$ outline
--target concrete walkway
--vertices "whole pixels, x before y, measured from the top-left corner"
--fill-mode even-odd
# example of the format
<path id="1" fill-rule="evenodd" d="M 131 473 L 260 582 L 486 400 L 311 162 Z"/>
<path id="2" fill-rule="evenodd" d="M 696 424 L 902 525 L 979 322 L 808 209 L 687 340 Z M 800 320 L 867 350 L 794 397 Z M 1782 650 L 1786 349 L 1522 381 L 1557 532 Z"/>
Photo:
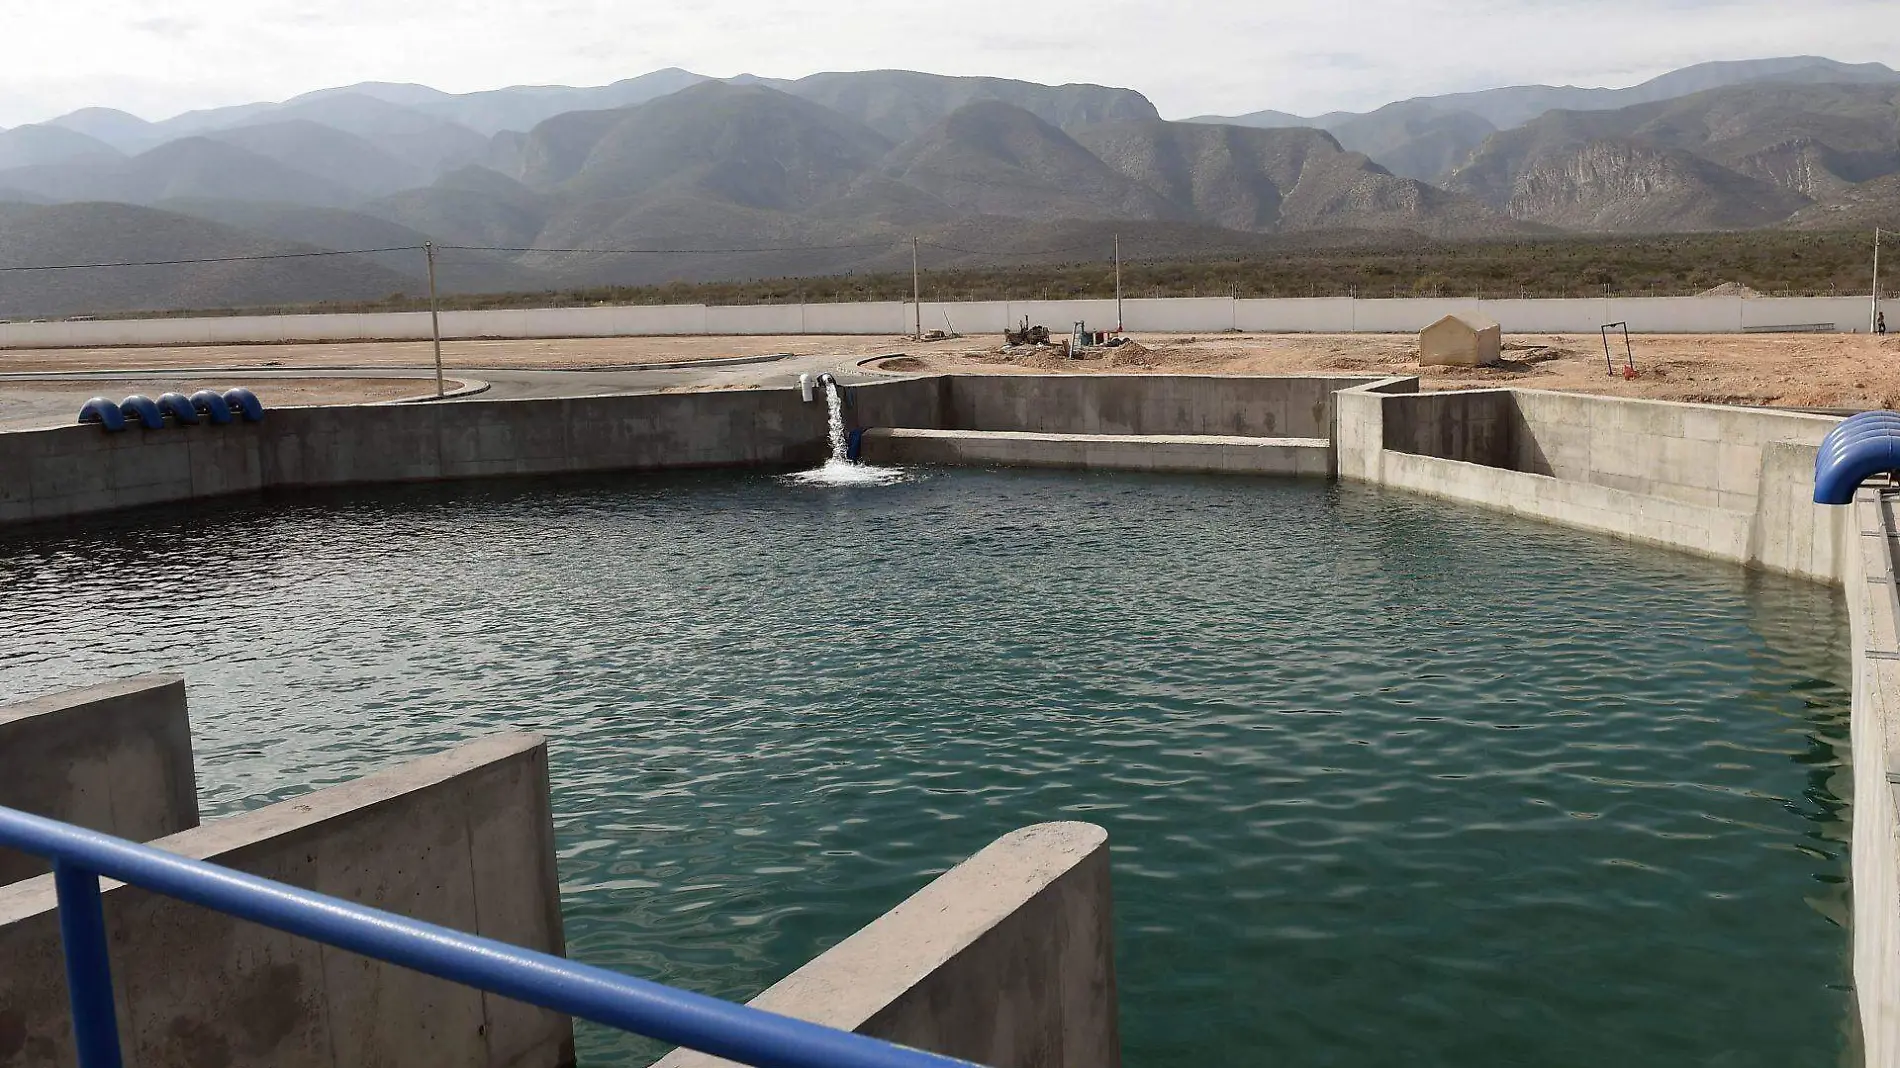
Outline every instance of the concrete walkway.
<path id="1" fill-rule="evenodd" d="M 862 356 L 761 356 L 686 364 L 582 370 L 469 369 L 446 364 L 444 374 L 454 392 L 447 401 L 578 397 L 712 389 L 795 388 L 800 374 L 830 372 L 846 383 L 875 380 L 856 366 Z M 434 366 L 370 367 L 332 366 L 317 368 L 206 367 L 0 374 L 0 431 L 49 428 L 72 424 L 89 391 L 83 387 L 87 381 L 175 380 L 203 376 L 238 381 L 278 379 L 414 379 L 416 388 L 410 402 L 429 401 L 434 387 Z M 73 382 L 73 391 L 8 390 L 9 383 L 56 383 Z"/>

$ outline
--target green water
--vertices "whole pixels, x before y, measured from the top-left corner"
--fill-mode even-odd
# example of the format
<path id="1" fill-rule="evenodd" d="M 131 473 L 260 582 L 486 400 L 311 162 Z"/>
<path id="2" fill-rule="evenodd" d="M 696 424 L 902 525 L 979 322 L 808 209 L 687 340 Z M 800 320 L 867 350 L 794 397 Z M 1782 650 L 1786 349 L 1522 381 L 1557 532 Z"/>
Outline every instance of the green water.
<path id="1" fill-rule="evenodd" d="M 0 539 L 0 687 L 23 694 L 154 668 L 188 673 L 202 782 L 212 814 L 250 808 L 499 727 L 550 735 L 568 942 L 578 958 L 735 999 L 754 994 L 1002 833 L 1040 820 L 1089 819 L 1112 834 L 1123 1035 L 1128 1065 L 1837 1066 L 1847 1045 L 1846 633 L 1835 592 L 1441 503 L 1313 482 L 956 471 L 885 487 L 817 488 L 741 473 L 394 489 L 179 509 Z M 590 1028 L 581 1033 L 584 1064 L 642 1064 L 652 1044 Z"/>

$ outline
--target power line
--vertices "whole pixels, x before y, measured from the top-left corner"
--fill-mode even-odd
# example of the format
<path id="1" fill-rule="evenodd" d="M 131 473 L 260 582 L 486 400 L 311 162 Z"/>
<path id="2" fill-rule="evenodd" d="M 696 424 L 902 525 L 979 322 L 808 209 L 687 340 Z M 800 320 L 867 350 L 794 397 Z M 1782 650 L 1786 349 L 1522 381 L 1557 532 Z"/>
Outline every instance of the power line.
<path id="1" fill-rule="evenodd" d="M 1065 248 L 1018 251 L 974 250 L 938 244 L 924 240 L 921 245 L 934 249 L 967 255 L 988 256 L 1022 256 L 1063 255 L 1088 252 L 1102 253 L 1102 247 L 1094 245 L 1076 246 Z"/>
<path id="2" fill-rule="evenodd" d="M 414 251 L 423 251 L 423 245 L 351 250 L 322 250 L 305 252 L 161 260 L 18 266 L 0 266 L 0 272 L 54 271 L 128 267 L 163 266 L 247 262 Z"/>
<path id="3" fill-rule="evenodd" d="M 601 249 L 437 245 L 438 251 L 447 250 L 516 253 L 577 254 L 600 255 L 666 255 L 733 254 L 820 251 L 829 251 L 897 247 L 897 241 L 887 242 L 826 245 L 699 249 Z"/>

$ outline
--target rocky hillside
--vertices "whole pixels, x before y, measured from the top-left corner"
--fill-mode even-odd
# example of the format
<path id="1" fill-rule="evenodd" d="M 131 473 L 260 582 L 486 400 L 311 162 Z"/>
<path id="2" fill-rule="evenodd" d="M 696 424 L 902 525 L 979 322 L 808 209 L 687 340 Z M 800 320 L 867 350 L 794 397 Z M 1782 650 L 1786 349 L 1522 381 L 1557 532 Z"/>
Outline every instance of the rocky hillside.
<path id="1" fill-rule="evenodd" d="M 1573 229 L 1627 231 L 1667 231 L 1750 228 L 1777 224 L 1813 204 L 1841 196 L 1861 183 L 1900 171 L 1900 87 L 1885 85 L 1764 85 L 1717 89 L 1675 100 L 1599 112 L 1556 111 L 1515 129 L 1494 134 L 1446 181 L 1446 187 L 1504 211 L 1513 219 Z"/>
<path id="2" fill-rule="evenodd" d="M 1392 243 L 1513 238 L 1563 231 L 1648 233 L 1781 227 L 1808 229 L 1893 225 L 1900 213 L 1900 76 L 1888 67 L 1799 58 L 1691 67 L 1625 90 L 1530 86 L 1401 101 L 1367 113 L 1303 117 L 1264 111 L 1223 121 L 1167 122 L 1133 89 L 882 71 L 716 80 L 674 68 L 593 88 L 538 86 L 456 95 L 409 83 L 367 83 L 151 121 L 95 107 L 0 133 L 0 201 L 23 244 L 56 259 L 179 258 L 163 247 L 263 250 L 449 244 L 440 257 L 444 289 L 463 291 L 702 281 L 907 269 L 913 236 L 942 264 L 1039 262 L 1137 233 L 1143 256 L 1247 255 L 1290 242 Z M 305 285 L 304 299 L 352 299 L 418 289 L 418 255 L 402 252 L 260 266 L 256 285 L 242 269 L 196 271 L 169 288 L 78 272 L 5 290 L 96 313 L 136 302 L 250 304 Z"/>

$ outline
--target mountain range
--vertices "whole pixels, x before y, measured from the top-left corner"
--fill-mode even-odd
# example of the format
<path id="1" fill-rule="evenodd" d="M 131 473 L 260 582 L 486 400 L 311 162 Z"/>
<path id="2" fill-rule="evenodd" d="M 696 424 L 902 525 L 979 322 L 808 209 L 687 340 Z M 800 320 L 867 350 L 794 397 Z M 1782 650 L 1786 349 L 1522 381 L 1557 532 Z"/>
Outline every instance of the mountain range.
<path id="1" fill-rule="evenodd" d="M 453 95 L 415 84 L 368 83 L 152 121 L 96 107 L 0 133 L 0 267 L 443 245 L 438 264 L 444 289 L 477 292 L 907 269 L 915 236 L 938 267 L 1100 255 L 1117 231 L 1141 237 L 1133 253 L 1151 258 L 1268 249 L 1290 241 L 1459 240 L 1583 232 L 1659 232 L 1780 226 L 1813 229 L 1900 224 L 1900 74 L 1884 66 L 1802 57 L 1697 65 L 1624 90 L 1525 86 L 1400 101 L 1368 113 L 1300 117 L 1272 111 L 1170 122 L 1133 89 L 882 71 L 718 80 L 671 68 L 592 89 L 541 85 Z M 417 251 L 231 263 L 12 273 L 0 293 L 0 314 L 49 314 L 370 299 L 426 286 Z"/>

